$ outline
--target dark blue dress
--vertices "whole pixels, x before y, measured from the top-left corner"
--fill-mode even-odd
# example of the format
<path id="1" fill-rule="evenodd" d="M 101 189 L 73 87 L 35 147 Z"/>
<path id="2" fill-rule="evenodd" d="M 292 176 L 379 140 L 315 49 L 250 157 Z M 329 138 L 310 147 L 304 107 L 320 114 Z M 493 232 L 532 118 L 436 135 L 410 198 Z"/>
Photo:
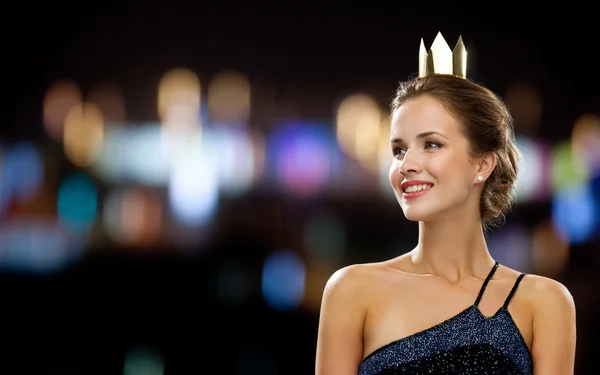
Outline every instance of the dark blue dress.
<path id="1" fill-rule="evenodd" d="M 489 281 L 498 267 L 497 261 L 483 284 L 475 303 L 456 315 L 430 328 L 393 342 L 379 348 L 365 358 L 360 365 L 358 375 L 434 374 L 465 374 L 474 375 L 479 374 L 532 375 L 532 361 L 531 354 L 507 307 L 525 273 L 520 274 L 501 308 L 491 317 L 484 316 L 480 311 L 478 305 Z"/>

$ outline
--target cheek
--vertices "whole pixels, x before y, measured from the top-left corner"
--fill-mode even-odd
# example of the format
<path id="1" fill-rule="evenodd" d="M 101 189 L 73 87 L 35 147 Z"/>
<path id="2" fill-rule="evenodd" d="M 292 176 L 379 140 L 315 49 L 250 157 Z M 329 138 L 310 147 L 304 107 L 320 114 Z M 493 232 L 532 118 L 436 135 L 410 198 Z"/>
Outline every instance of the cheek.
<path id="1" fill-rule="evenodd" d="M 447 163 L 443 160 L 431 160 L 423 166 L 425 170 L 426 170 L 428 174 L 432 176 L 437 180 L 445 181 L 447 176 L 452 174 L 452 163 Z"/>
<path id="2" fill-rule="evenodd" d="M 463 191 L 469 188 L 471 179 L 470 179 L 469 174 L 471 165 L 467 162 L 459 158 L 448 158 L 443 160 L 433 160 L 428 164 L 427 169 L 430 174 L 434 176 L 439 183 L 453 190 L 458 190 Z"/>
<path id="3" fill-rule="evenodd" d="M 399 173 L 398 165 L 398 161 L 393 161 L 391 164 L 389 171 L 389 180 L 393 188 L 399 185 L 401 177 Z"/>

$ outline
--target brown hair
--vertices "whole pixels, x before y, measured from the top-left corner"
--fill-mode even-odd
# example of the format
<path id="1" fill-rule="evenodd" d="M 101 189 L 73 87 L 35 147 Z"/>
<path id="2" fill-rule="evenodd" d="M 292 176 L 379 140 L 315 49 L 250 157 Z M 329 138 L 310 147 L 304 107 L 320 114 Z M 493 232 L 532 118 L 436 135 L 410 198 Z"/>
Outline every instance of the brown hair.
<path id="1" fill-rule="evenodd" d="M 485 183 L 480 202 L 480 211 L 481 219 L 485 227 L 503 223 L 504 215 L 512 208 L 520 154 L 514 142 L 514 127 L 512 117 L 502 99 L 487 88 L 470 80 L 451 75 L 439 74 L 424 76 L 401 82 L 391 105 L 393 114 L 405 101 L 424 95 L 430 96 L 438 101 L 463 124 L 463 131 L 469 142 L 471 157 L 479 157 L 491 152 L 496 154 L 497 162 L 494 170 Z"/>

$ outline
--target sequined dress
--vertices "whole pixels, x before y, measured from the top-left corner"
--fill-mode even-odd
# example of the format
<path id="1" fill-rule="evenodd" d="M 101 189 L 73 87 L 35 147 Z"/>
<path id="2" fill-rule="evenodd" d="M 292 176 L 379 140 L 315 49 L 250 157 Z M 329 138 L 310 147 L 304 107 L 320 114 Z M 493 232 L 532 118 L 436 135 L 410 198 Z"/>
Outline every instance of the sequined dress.
<path id="1" fill-rule="evenodd" d="M 474 375 L 479 374 L 532 375 L 532 361 L 531 354 L 521 333 L 508 310 L 508 305 L 525 273 L 520 274 L 502 306 L 492 317 L 486 317 L 481 313 L 478 306 L 487 285 L 498 267 L 497 261 L 483 284 L 474 304 L 456 315 L 430 328 L 380 347 L 366 357 L 360 364 L 358 375 L 435 374 L 465 374 Z"/>

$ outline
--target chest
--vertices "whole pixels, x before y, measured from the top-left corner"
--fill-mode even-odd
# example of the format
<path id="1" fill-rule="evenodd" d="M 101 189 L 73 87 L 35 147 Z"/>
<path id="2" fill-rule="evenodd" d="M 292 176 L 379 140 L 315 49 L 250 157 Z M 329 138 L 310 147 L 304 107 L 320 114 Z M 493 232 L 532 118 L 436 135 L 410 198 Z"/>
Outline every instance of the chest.
<path id="1" fill-rule="evenodd" d="M 476 308 L 472 307 L 437 325 L 408 337 L 395 341 L 377 349 L 363 360 L 359 367 L 359 375 L 404 374 L 422 374 L 426 373 L 443 375 L 458 374 L 494 374 L 517 375 L 532 374 L 532 360 L 531 355 L 504 308 L 497 314 L 488 318 L 484 317 Z"/>
<path id="2" fill-rule="evenodd" d="M 460 320 L 461 324 L 472 324 L 472 330 L 482 329 L 496 325 L 513 325 L 529 349 L 531 347 L 532 337 L 532 315 L 525 303 L 514 296 L 507 306 L 503 306 L 511 289 L 511 283 L 500 280 L 490 283 L 475 306 L 479 291 L 477 282 L 456 286 L 448 286 L 431 282 L 410 283 L 390 288 L 382 288 L 373 293 L 374 297 L 367 313 L 363 330 L 363 353 L 365 357 L 383 346 L 424 332 L 441 325 Z M 462 319 L 468 314 L 472 321 Z"/>

